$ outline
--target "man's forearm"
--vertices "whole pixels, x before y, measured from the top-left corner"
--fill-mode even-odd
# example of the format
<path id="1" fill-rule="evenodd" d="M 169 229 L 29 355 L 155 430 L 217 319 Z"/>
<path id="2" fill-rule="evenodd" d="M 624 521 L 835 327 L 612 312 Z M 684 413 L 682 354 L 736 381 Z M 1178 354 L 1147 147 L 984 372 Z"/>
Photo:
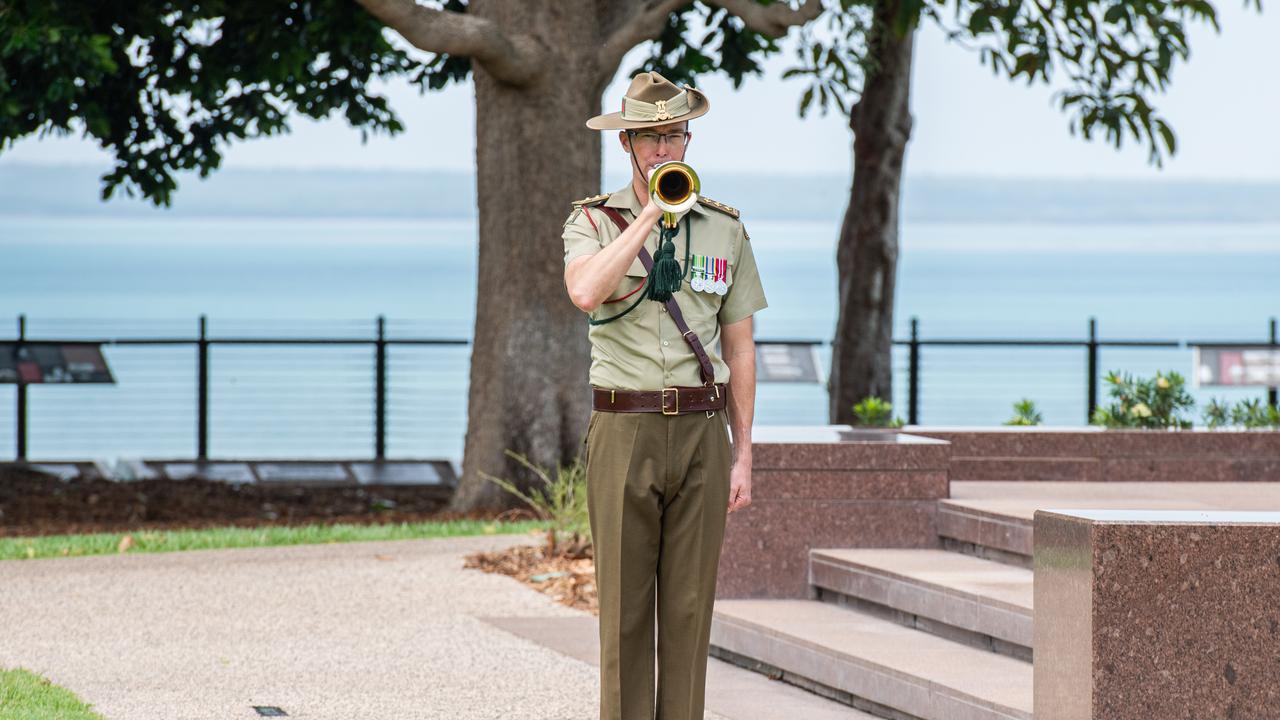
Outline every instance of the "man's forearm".
<path id="1" fill-rule="evenodd" d="M 753 421 L 755 389 L 755 345 L 751 343 L 741 348 L 735 348 L 734 353 L 724 359 L 730 370 L 729 388 L 727 407 L 733 447 L 732 465 L 743 461 L 750 467 L 751 459 L 751 429 Z"/>
<path id="2" fill-rule="evenodd" d="M 617 289 L 627 269 L 635 259 L 646 240 L 656 220 L 660 215 L 660 211 L 647 209 L 613 241 L 583 261 L 580 267 L 567 275 L 566 280 L 570 296 L 579 308 L 589 312 L 595 309 Z"/>

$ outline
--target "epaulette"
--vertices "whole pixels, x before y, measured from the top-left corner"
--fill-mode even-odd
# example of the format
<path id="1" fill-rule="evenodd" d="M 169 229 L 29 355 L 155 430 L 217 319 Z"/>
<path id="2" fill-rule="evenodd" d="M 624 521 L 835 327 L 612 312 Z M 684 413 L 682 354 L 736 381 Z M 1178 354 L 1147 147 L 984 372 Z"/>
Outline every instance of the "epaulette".
<path id="1" fill-rule="evenodd" d="M 707 206 L 716 209 L 729 215 L 735 218 L 739 218 L 740 213 L 737 209 L 706 197 L 702 195 L 698 195 L 698 201 Z"/>
<path id="2" fill-rule="evenodd" d="M 576 207 L 593 206 L 605 200 L 609 197 L 609 193 L 605 193 L 581 199 L 573 202 L 572 205 Z"/>

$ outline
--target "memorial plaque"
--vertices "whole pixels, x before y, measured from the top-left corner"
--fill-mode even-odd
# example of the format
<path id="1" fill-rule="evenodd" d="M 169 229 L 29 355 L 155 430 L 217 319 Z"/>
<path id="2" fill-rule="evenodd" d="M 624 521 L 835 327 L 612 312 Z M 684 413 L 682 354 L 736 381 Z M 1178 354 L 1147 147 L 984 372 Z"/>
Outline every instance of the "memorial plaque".
<path id="1" fill-rule="evenodd" d="M 345 468 L 338 462 L 308 462 L 306 463 L 253 463 L 257 476 L 262 482 L 299 482 L 322 483 L 346 483 L 350 481 Z"/>
<path id="2" fill-rule="evenodd" d="M 427 462 L 400 462 L 390 463 L 352 462 L 350 467 L 358 482 L 362 484 L 397 485 L 440 485 L 445 481 L 434 464 Z"/>
<path id="3" fill-rule="evenodd" d="M 757 343 L 756 347 L 757 357 L 756 379 L 760 382 L 789 382 L 824 383 L 815 345 L 809 344 Z"/>
<path id="4" fill-rule="evenodd" d="M 138 459 L 116 458 L 100 458 L 90 461 L 99 478 L 114 482 L 132 482 L 142 480 L 160 479 L 161 475 L 158 471 L 150 467 L 144 462 Z"/>
<path id="5" fill-rule="evenodd" d="M 42 463 L 40 464 L 32 464 L 30 467 L 38 471 L 53 475 L 64 481 L 72 480 L 80 475 L 80 470 L 77 465 L 70 463 Z"/>
<path id="6" fill-rule="evenodd" d="M 150 467 L 143 461 L 135 459 L 121 459 L 116 464 L 114 471 L 117 477 L 128 481 L 147 480 L 157 479 L 161 478 L 161 473 Z"/>
<path id="7" fill-rule="evenodd" d="M 202 464 L 190 463 L 166 463 L 162 465 L 165 475 L 171 480 L 185 480 L 195 478 L 199 478 L 212 481 L 220 481 L 243 484 L 256 482 L 251 468 L 245 463 L 203 463 Z"/>
<path id="8" fill-rule="evenodd" d="M 56 343 L 0 341 L 0 383 L 28 384 L 45 383 L 99 383 L 114 384 L 115 382 L 98 343 L 83 342 Z"/>

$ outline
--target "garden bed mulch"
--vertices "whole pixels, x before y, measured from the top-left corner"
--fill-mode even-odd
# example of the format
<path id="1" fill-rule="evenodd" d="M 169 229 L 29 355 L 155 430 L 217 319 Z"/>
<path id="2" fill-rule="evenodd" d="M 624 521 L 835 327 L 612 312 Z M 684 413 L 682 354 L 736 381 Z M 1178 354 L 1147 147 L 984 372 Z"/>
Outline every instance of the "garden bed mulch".
<path id="1" fill-rule="evenodd" d="M 479 552 L 466 556 L 464 567 L 508 575 L 570 607 L 598 614 L 598 607 L 593 562 L 590 545 L 563 545 L 553 554 L 549 553 L 544 545 L 520 545 L 493 552 Z"/>
<path id="2" fill-rule="evenodd" d="M 100 479 L 67 481 L 31 469 L 11 466 L 0 468 L 0 537 L 225 527 L 295 526 L 309 524 L 378 524 L 465 519 L 520 519 L 520 511 L 460 514 L 444 512 L 446 502 L 437 489 L 418 486 L 369 486 L 309 487 L 257 484 L 237 484 L 199 479 L 120 482 Z"/>

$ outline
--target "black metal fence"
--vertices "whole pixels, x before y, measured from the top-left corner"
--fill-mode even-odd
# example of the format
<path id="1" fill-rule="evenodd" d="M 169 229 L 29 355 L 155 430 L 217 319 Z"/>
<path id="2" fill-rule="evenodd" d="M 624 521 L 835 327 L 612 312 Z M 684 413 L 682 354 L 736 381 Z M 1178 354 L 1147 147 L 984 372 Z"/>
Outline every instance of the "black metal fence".
<path id="1" fill-rule="evenodd" d="M 318 346 L 351 345 L 369 347 L 373 350 L 371 373 L 372 377 L 373 457 L 380 461 L 387 455 L 388 348 L 394 345 L 419 346 L 467 346 L 471 341 L 462 339 L 387 337 L 385 317 L 377 316 L 374 335 L 367 338 L 295 337 L 289 338 L 209 337 L 207 316 L 200 315 L 197 336 L 193 338 L 170 337 L 80 338 L 28 337 L 26 315 L 19 315 L 16 342 L 69 343 L 87 343 L 108 346 L 192 346 L 195 350 L 195 426 L 197 459 L 207 460 L 209 456 L 210 414 L 210 351 L 213 346 Z M 1096 318 L 1089 319 L 1087 336 L 1076 339 L 940 338 L 927 339 L 920 336 L 918 317 L 911 317 L 910 338 L 893 341 L 906 349 L 907 423 L 920 424 L 922 355 L 926 347 L 1075 348 L 1083 351 L 1085 363 L 1084 394 L 1087 423 L 1098 404 L 1099 352 L 1104 348 L 1176 349 L 1208 344 L 1225 344 L 1268 347 L 1277 347 L 1277 321 L 1270 318 L 1268 340 L 1214 341 L 1099 339 Z M 20 382 L 16 388 L 16 460 L 26 460 L 28 444 L 28 386 Z M 820 340 L 772 340 L 759 338 L 757 344 L 777 342 L 825 347 L 829 342 Z M 1277 403 L 1276 388 L 1269 388 L 1268 400 L 1273 406 Z"/>
<path id="2" fill-rule="evenodd" d="M 1081 340 L 1063 339 L 936 339 L 926 340 L 919 337 L 917 317 L 911 317 L 911 337 L 907 340 L 894 340 L 895 344 L 909 346 L 908 385 L 908 424 L 919 424 L 919 405 L 920 349 L 925 346 L 1052 347 L 1080 347 L 1086 352 L 1086 423 L 1092 418 L 1098 402 L 1099 350 L 1104 347 L 1127 348 L 1180 348 L 1198 345 L 1228 345 L 1266 347 L 1277 347 L 1277 319 L 1269 319 L 1269 337 L 1268 341 L 1248 340 L 1181 341 L 1177 340 L 1101 340 L 1098 336 L 1096 318 L 1089 318 L 1087 337 Z M 1268 388 L 1268 402 L 1273 406 L 1277 404 L 1277 388 Z"/>

